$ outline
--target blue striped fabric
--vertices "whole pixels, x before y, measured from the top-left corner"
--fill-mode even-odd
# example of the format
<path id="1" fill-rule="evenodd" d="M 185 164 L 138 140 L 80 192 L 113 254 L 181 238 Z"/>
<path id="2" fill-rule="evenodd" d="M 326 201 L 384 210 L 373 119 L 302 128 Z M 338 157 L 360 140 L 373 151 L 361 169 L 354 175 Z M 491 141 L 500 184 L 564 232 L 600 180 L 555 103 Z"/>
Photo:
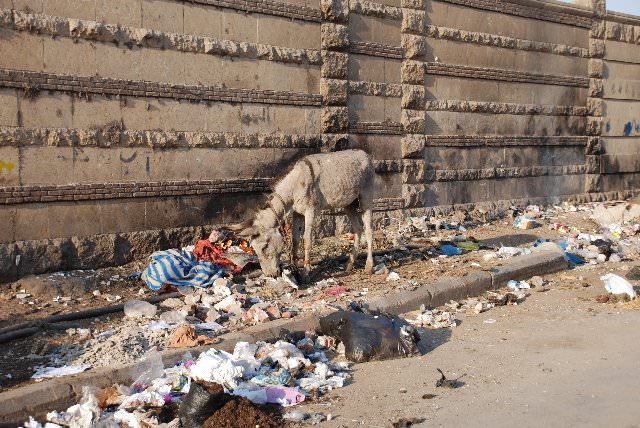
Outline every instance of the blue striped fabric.
<path id="1" fill-rule="evenodd" d="M 207 287 L 212 285 L 216 278 L 221 277 L 224 273 L 223 269 L 219 266 L 207 261 L 198 261 L 196 257 L 190 252 L 183 250 L 170 249 L 172 250 L 158 251 L 150 256 L 150 264 L 142 274 L 142 278 L 152 290 L 157 291 L 165 284 L 175 286 Z"/>

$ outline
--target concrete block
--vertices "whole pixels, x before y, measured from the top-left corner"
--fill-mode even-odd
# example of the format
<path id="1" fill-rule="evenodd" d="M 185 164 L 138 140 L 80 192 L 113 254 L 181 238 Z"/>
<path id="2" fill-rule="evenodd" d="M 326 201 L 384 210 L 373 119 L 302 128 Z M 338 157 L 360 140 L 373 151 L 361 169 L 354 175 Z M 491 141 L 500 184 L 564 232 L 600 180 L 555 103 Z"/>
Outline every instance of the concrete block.
<path id="1" fill-rule="evenodd" d="M 11 127 L 18 126 L 18 98 L 14 89 L 0 89 L 0 126 L 9 126 Z"/>
<path id="2" fill-rule="evenodd" d="M 96 21 L 106 23 L 139 28 L 142 27 L 142 11 L 140 3 L 140 0 L 116 1 L 116 2 L 109 0 L 95 0 L 96 16 Z"/>
<path id="3" fill-rule="evenodd" d="M 19 102 L 23 126 L 29 128 L 45 127 L 62 128 L 70 128 L 72 125 L 72 97 L 61 93 L 40 93 L 34 98 L 27 98 L 21 96 Z"/>
<path id="4" fill-rule="evenodd" d="M 359 14 L 352 14 L 349 18 L 349 28 L 350 36 L 354 41 L 365 42 L 371 42 L 373 39 L 373 18 L 369 17 Z"/>
<path id="5" fill-rule="evenodd" d="M 640 126 L 637 119 L 640 118 L 640 103 L 630 103 L 626 101 L 618 100 L 604 100 L 604 122 L 603 135 L 610 136 L 631 137 L 640 135 Z"/>
<path id="6" fill-rule="evenodd" d="M 258 72 L 258 62 L 252 59 L 242 58 L 237 58 L 233 59 L 225 57 L 223 61 L 221 79 L 226 86 L 234 88 L 257 88 L 260 80 Z"/>
<path id="7" fill-rule="evenodd" d="M 391 84 L 401 84 L 401 71 L 402 61 L 398 60 L 385 58 L 384 61 L 384 74 L 385 78 L 384 82 Z M 423 85 L 423 82 L 419 83 Z"/>
<path id="8" fill-rule="evenodd" d="M 222 85 L 223 81 L 221 76 L 224 60 L 221 56 L 187 53 L 183 53 L 181 57 L 184 64 L 184 83 L 192 85 L 204 85 L 209 86 Z"/>
<path id="9" fill-rule="evenodd" d="M 259 77 L 254 85 L 258 88 L 262 89 L 308 93 L 308 68 L 304 66 L 292 64 L 284 64 L 271 61 L 257 61 L 257 74 Z M 317 93 L 317 90 L 311 93 Z M 287 76 L 286 80 L 283 76 Z"/>
<path id="10" fill-rule="evenodd" d="M 373 82 L 387 82 L 385 79 L 385 60 L 382 58 L 378 58 L 361 55 L 349 55 L 349 79 L 353 80 Z"/>
<path id="11" fill-rule="evenodd" d="M 387 296 L 377 298 L 367 303 L 368 309 L 375 313 L 386 313 L 396 315 L 405 313 L 419 309 L 422 304 L 426 307 L 431 307 L 432 298 L 430 288 L 426 286 L 421 286 L 414 290 L 402 293 L 394 293 Z"/>
<path id="12" fill-rule="evenodd" d="M 42 71 L 43 67 L 43 42 L 41 37 L 29 33 L 12 31 L 4 28 L 0 28 L 0 67 L 10 69 L 20 69 L 32 71 Z"/>
<path id="13" fill-rule="evenodd" d="M 509 280 L 525 280 L 537 275 L 541 276 L 563 270 L 568 267 L 568 263 L 565 258 L 564 253 L 557 245 L 553 244 L 547 245 L 543 244 L 535 251 L 530 254 L 516 257 L 509 259 L 504 265 L 491 268 L 489 272 L 491 275 L 493 288 L 499 288 L 505 286 Z"/>
<path id="14" fill-rule="evenodd" d="M 170 50 L 142 49 L 140 52 L 141 66 L 141 70 L 144 70 L 142 78 L 149 81 L 168 83 L 184 83 L 184 78 L 185 72 L 183 59 L 183 53 Z"/>
<path id="15" fill-rule="evenodd" d="M 385 121 L 397 122 L 401 121 L 402 110 L 401 103 L 399 98 L 391 97 L 384 97 L 384 113 Z"/>
<path id="16" fill-rule="evenodd" d="M 76 236 L 86 236 L 100 234 L 100 222 L 95 220 L 99 217 L 99 212 L 98 205 L 91 201 L 84 201 L 80 202 L 65 202 L 46 205 L 49 218 L 49 238 L 58 238 Z"/>
<path id="17" fill-rule="evenodd" d="M 20 185 L 20 178 L 19 174 L 20 168 L 20 164 L 19 149 L 16 147 L 4 147 L 0 146 L 0 186 L 16 186 Z"/>
<path id="18" fill-rule="evenodd" d="M 140 0 L 141 7 L 142 25 L 143 28 L 175 33 L 184 33 L 183 6 L 183 2 L 168 2 L 161 0 Z"/>
<path id="19" fill-rule="evenodd" d="M 73 148 L 69 147 L 24 147 L 20 149 L 21 166 L 20 171 L 20 180 L 22 185 L 47 185 L 68 184 L 73 182 Z"/>
<path id="20" fill-rule="evenodd" d="M 96 71 L 98 76 L 118 79 L 131 80 L 141 80 L 148 79 L 148 70 L 144 70 L 143 76 L 142 53 L 143 48 L 132 47 L 131 49 L 123 49 L 110 44 L 96 43 L 95 48 Z"/>
<path id="21" fill-rule="evenodd" d="M 632 44 L 610 40 L 606 40 L 605 43 L 606 48 L 604 57 L 605 59 L 630 63 L 637 63 L 640 56 L 640 45 L 636 44 Z M 637 34 L 640 34 L 639 30 Z"/>
<path id="22" fill-rule="evenodd" d="M 273 128 L 262 131 L 264 132 L 276 132 L 300 134 L 304 133 L 307 126 L 307 110 L 294 106 L 275 106 L 271 108 L 274 110 L 275 118 Z"/>
<path id="23" fill-rule="evenodd" d="M 552 74 L 583 76 L 587 70 L 588 59 L 568 56 L 563 56 L 550 53 L 529 51 L 481 45 L 464 42 L 454 42 L 443 39 L 429 39 L 427 46 L 426 59 L 433 62 L 437 56 L 440 62 L 447 64 L 457 64 L 471 66 L 484 67 Z"/>
<path id="24" fill-rule="evenodd" d="M 44 38 L 44 65 L 43 69 L 48 72 L 66 74 L 86 76 L 91 76 L 95 75 L 97 70 L 96 63 L 95 50 L 92 44 L 85 41 L 79 41 L 75 42 L 71 39 L 67 38 Z"/>
<path id="25" fill-rule="evenodd" d="M 145 226 L 145 205 L 146 201 L 143 199 L 128 199 L 124 200 L 108 200 L 102 201 L 98 204 L 100 216 L 100 227 L 101 233 L 107 234 L 129 232 L 144 230 Z"/>
<path id="26" fill-rule="evenodd" d="M 321 108 L 307 108 L 304 110 L 305 114 L 305 134 L 317 134 L 321 133 L 321 122 L 320 124 Z"/>
<path id="27" fill-rule="evenodd" d="M 594 172 L 599 173 L 609 174 L 620 173 L 634 173 L 640 171 L 640 154 L 632 154 L 630 155 L 611 155 L 593 156 L 594 158 L 601 159 L 601 170 Z"/>
<path id="28" fill-rule="evenodd" d="M 49 216 L 47 204 L 23 204 L 15 207 L 15 228 L 14 232 L 15 236 L 15 240 L 36 240 L 49 238 Z"/>
<path id="29" fill-rule="evenodd" d="M 390 46 L 400 46 L 402 37 L 401 30 L 401 22 L 394 20 L 367 16 L 366 18 L 372 20 L 371 26 L 372 30 L 372 42 Z"/>
<path id="30" fill-rule="evenodd" d="M 257 43 L 258 39 L 258 19 L 256 15 L 249 15 L 243 12 L 225 9 L 223 13 L 223 38 L 237 41 L 246 42 Z"/>
<path id="31" fill-rule="evenodd" d="M 349 110 L 350 120 L 381 122 L 385 120 L 385 98 L 380 96 L 354 95 L 349 95 Z"/>
<path id="32" fill-rule="evenodd" d="M 43 12 L 48 15 L 52 15 L 56 16 L 65 17 L 95 21 L 96 15 L 95 0 L 47 0 L 43 2 Z"/>
<path id="33" fill-rule="evenodd" d="M 428 19 L 430 24 L 447 27 L 526 39 L 588 48 L 589 38 L 589 29 L 565 25 L 558 23 L 537 20 L 496 12 L 466 7 L 462 5 L 451 4 L 443 2 L 429 2 L 429 8 Z"/>
<path id="34" fill-rule="evenodd" d="M 247 133 L 258 133 L 273 129 L 275 122 L 275 111 L 270 106 L 254 104 L 241 104 L 240 118 L 242 125 L 242 132 Z"/>
<path id="35" fill-rule="evenodd" d="M 380 160 L 399 159 L 401 155 L 401 145 L 400 143 L 403 137 L 395 135 L 380 135 L 362 134 L 358 135 L 354 134 L 350 136 L 350 147 L 363 150 L 370 154 L 375 160 Z"/>
<path id="36" fill-rule="evenodd" d="M 374 177 L 374 185 L 376 198 L 397 198 L 400 193 L 401 195 L 403 183 L 401 174 L 393 173 L 385 173 L 383 174 L 376 174 Z"/>
<path id="37" fill-rule="evenodd" d="M 118 151 L 110 148 L 82 147 L 73 147 L 74 160 L 73 165 L 73 182 L 114 182 L 121 181 L 120 166 L 121 161 L 118 155 Z"/>
<path id="38" fill-rule="evenodd" d="M 0 207 L 0 216 L 3 220 L 0 224 L 0 261 L 5 264 L 5 269 L 0 268 L 0 281 L 5 281 L 9 278 L 4 278 L 5 273 L 7 268 L 11 268 L 10 264 L 14 264 L 11 258 L 12 250 L 8 249 L 6 244 L 15 242 L 15 228 L 16 210 L 17 210 L 16 206 L 6 205 Z"/>
<path id="39" fill-rule="evenodd" d="M 223 9 L 214 8 L 206 5 L 184 3 L 184 33 L 216 38 L 219 39 L 228 38 L 223 36 L 223 18 L 224 14 Z"/>
<path id="40" fill-rule="evenodd" d="M 120 101 L 116 99 L 110 99 L 109 98 L 94 98 L 90 100 L 82 99 L 76 99 L 74 102 L 74 109 L 72 119 L 72 126 L 76 128 L 81 128 L 92 129 L 101 128 L 108 126 L 119 125 L 122 119 Z"/>
<path id="41" fill-rule="evenodd" d="M 258 43 L 276 46 L 304 49 L 320 49 L 321 39 L 321 31 L 320 24 L 300 21 L 293 21 L 287 18 L 267 15 L 257 15 L 257 39 Z M 297 36 L 304 33 L 304 37 Z"/>
<path id="42" fill-rule="evenodd" d="M 151 159 L 154 155 L 152 148 L 140 147 L 135 147 L 133 148 L 121 148 L 116 151 L 118 156 L 119 164 L 119 172 L 122 181 L 146 181 L 151 179 Z"/>

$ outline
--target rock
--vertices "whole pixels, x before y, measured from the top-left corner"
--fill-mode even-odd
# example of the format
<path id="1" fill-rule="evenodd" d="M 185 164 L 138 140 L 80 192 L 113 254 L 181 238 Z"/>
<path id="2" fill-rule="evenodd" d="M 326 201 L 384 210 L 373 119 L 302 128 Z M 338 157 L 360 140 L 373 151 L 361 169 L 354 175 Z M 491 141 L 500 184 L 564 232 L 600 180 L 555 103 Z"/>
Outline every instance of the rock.
<path id="1" fill-rule="evenodd" d="M 281 313 L 277 306 L 269 306 L 265 311 L 272 320 L 278 319 L 282 317 Z"/>
<path id="2" fill-rule="evenodd" d="M 181 299 L 177 298 L 170 298 L 165 300 L 161 303 L 161 307 L 162 306 L 175 309 L 176 308 L 182 307 L 184 303 Z"/>
<path id="3" fill-rule="evenodd" d="M 196 317 L 204 322 L 216 322 L 221 316 L 221 314 L 213 308 L 205 307 L 198 307 L 196 311 Z"/>
<path id="4" fill-rule="evenodd" d="M 230 282 L 228 279 L 224 278 L 217 278 L 214 282 L 214 286 L 224 287 L 228 287 L 230 286 Z"/>
<path id="5" fill-rule="evenodd" d="M 595 301 L 599 303 L 607 303 L 609 300 L 610 299 L 608 295 L 599 295 L 595 297 Z"/>
<path id="6" fill-rule="evenodd" d="M 150 303 L 138 300 L 131 300 L 124 304 L 124 310 L 125 316 L 132 318 L 151 318 L 155 316 L 157 310 L 156 306 Z"/>
<path id="7" fill-rule="evenodd" d="M 640 280 L 640 266 L 633 266 L 626 275 L 626 279 L 631 280 Z"/>
<path id="8" fill-rule="evenodd" d="M 620 262 L 622 261 L 622 257 L 619 255 L 614 253 L 609 257 L 609 261 L 612 262 L 616 262 L 614 263 Z"/>
<path id="9" fill-rule="evenodd" d="M 183 311 L 166 311 L 159 316 L 160 320 L 165 322 L 169 324 L 179 324 L 184 322 L 187 314 Z"/>
<path id="10" fill-rule="evenodd" d="M 200 302 L 202 298 L 202 294 L 197 292 L 194 292 L 194 293 L 186 295 L 184 299 L 184 303 L 187 305 L 194 305 Z"/>

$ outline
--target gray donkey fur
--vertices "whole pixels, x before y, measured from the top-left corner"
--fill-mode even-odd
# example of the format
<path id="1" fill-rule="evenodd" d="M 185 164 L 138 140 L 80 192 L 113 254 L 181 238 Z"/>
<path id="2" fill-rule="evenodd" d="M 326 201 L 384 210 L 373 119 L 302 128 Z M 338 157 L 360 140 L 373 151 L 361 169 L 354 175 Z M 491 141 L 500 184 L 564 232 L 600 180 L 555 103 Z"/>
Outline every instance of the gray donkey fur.
<path id="1" fill-rule="evenodd" d="M 354 244 L 346 269 L 351 271 L 357 257 L 363 228 L 367 239 L 368 250 L 365 271 L 371 274 L 373 267 L 372 247 L 373 243 L 372 214 L 373 203 L 374 169 L 372 161 L 368 154 L 360 150 L 347 150 L 331 153 L 309 155 L 298 161 L 288 173 L 275 185 L 267 208 L 258 211 L 254 219 L 228 227 L 227 229 L 237 231 L 239 235 L 249 238 L 259 260 L 264 275 L 275 277 L 280 274 L 279 257 L 284 250 L 284 240 L 280 229 L 286 218 L 292 213 L 292 236 L 293 264 L 297 266 L 298 251 L 300 239 L 300 231 L 304 226 L 304 275 L 308 275 L 310 271 L 310 253 L 312 242 L 312 233 L 315 220 L 322 210 L 331 209 L 342 209 L 349 218 L 353 226 Z M 363 212 L 361 217 L 358 212 L 358 207 Z"/>

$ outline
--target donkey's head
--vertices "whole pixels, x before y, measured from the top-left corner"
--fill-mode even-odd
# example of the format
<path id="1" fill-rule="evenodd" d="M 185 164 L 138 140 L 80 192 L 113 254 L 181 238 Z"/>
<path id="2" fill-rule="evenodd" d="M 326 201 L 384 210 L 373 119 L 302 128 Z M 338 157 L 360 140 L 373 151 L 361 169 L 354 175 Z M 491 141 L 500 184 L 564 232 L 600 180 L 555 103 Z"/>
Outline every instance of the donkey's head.
<path id="1" fill-rule="evenodd" d="M 249 240 L 257 256 L 264 275 L 271 277 L 276 277 L 280 275 L 280 256 L 283 252 L 285 247 L 283 237 L 278 227 L 277 221 L 273 212 L 269 209 L 258 212 L 255 219 L 251 219 L 241 223 L 225 227 L 225 229 L 237 232 L 237 235 Z"/>

